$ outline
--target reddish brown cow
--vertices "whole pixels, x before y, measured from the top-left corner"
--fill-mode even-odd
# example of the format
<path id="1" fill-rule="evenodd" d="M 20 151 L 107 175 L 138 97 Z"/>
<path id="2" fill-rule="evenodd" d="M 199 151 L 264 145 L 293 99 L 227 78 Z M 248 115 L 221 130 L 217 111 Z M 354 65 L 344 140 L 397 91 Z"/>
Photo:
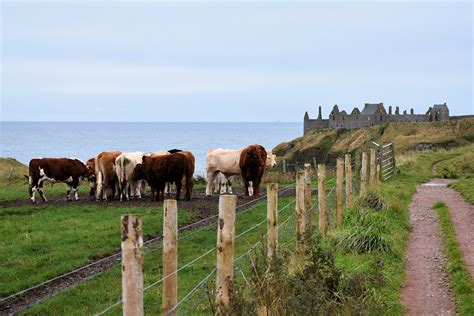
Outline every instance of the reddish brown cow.
<path id="1" fill-rule="evenodd" d="M 34 204 L 35 200 L 36 191 L 38 191 L 43 201 L 48 202 L 43 191 L 43 185 L 44 181 L 55 183 L 56 182 L 62 182 L 66 183 L 67 193 L 66 195 L 68 200 L 70 200 L 70 192 L 72 187 L 74 191 L 74 196 L 77 201 L 79 199 L 77 190 L 80 183 L 84 177 L 88 178 L 91 174 L 91 170 L 83 162 L 78 159 L 64 158 L 42 158 L 38 159 L 32 159 L 29 164 L 29 191 L 31 200 Z"/>
<path id="2" fill-rule="evenodd" d="M 255 194 L 258 197 L 260 193 L 259 188 L 264 171 L 267 158 L 267 153 L 264 147 L 258 144 L 254 144 L 246 147 L 242 151 L 240 157 L 239 166 L 241 171 L 241 175 L 244 181 L 245 187 L 245 193 L 247 196 Z M 251 188 L 249 192 L 249 185 Z"/>
<path id="3" fill-rule="evenodd" d="M 192 177 L 190 164 L 187 157 L 180 153 L 172 153 L 174 154 L 159 156 L 143 156 L 142 163 L 137 165 L 132 175 L 133 181 L 137 181 L 142 179 L 146 180 L 152 189 L 152 201 L 154 198 L 154 193 L 156 190 L 156 201 L 164 198 L 165 186 L 167 182 L 176 183 L 176 199 L 179 200 L 181 192 L 183 176 L 186 180 L 186 192 L 185 199 L 190 201 Z"/>
<path id="4" fill-rule="evenodd" d="M 108 185 L 112 181 L 113 184 L 112 189 L 112 197 L 114 197 L 117 190 L 118 183 L 116 180 L 117 178 L 115 170 L 115 161 L 117 157 L 122 153 L 118 151 L 113 152 L 101 152 L 95 159 L 95 165 L 96 187 L 96 199 L 99 200 L 103 199 L 107 201 L 107 191 L 104 187 Z"/>
<path id="5" fill-rule="evenodd" d="M 90 196 L 95 196 L 96 189 L 96 185 L 95 166 L 95 157 L 87 160 L 86 165 L 91 171 L 91 176 L 89 177 L 90 191 Z"/>

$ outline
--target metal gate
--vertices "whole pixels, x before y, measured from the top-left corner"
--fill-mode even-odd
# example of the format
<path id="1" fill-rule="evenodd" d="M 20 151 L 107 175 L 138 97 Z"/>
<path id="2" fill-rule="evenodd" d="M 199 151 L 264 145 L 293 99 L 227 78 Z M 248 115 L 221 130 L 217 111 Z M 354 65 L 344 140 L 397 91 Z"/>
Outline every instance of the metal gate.
<path id="1" fill-rule="evenodd" d="M 380 179 L 384 181 L 390 178 L 394 175 L 395 169 L 395 152 L 393 142 L 385 145 L 380 145 L 374 142 L 373 143 L 377 149 L 378 164 L 380 165 Z"/>

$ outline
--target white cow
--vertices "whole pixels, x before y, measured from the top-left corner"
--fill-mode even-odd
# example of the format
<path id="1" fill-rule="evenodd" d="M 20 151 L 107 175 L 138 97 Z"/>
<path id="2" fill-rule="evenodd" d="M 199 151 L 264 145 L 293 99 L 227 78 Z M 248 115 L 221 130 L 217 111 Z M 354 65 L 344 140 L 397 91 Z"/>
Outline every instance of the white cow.
<path id="1" fill-rule="evenodd" d="M 206 195 L 208 196 L 212 195 L 213 188 L 216 193 L 219 190 L 221 194 L 228 192 L 228 193 L 232 194 L 232 188 L 229 178 L 233 176 L 240 175 L 241 171 L 239 165 L 241 150 L 229 150 L 218 148 L 219 149 L 209 150 L 206 156 Z M 276 165 L 276 155 L 268 151 L 267 153 L 266 167 L 272 167 Z"/>
<path id="2" fill-rule="evenodd" d="M 120 195 L 120 199 L 122 202 L 124 195 L 127 201 L 130 198 L 129 193 L 133 196 L 137 198 L 141 198 L 142 192 L 142 188 L 146 186 L 144 180 L 132 181 L 132 174 L 137 164 L 142 163 L 142 159 L 145 153 L 139 152 L 132 152 L 130 153 L 123 153 L 119 155 L 116 159 L 115 166 L 119 185 Z"/>

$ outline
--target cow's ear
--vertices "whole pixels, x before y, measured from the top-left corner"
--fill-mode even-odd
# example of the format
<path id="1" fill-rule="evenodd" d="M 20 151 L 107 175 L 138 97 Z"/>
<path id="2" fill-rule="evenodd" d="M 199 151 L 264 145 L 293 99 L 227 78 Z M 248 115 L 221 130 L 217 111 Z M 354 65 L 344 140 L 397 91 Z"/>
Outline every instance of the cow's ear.
<path id="1" fill-rule="evenodd" d="M 142 158 L 142 162 L 145 162 L 148 157 L 145 155 L 143 155 Z"/>

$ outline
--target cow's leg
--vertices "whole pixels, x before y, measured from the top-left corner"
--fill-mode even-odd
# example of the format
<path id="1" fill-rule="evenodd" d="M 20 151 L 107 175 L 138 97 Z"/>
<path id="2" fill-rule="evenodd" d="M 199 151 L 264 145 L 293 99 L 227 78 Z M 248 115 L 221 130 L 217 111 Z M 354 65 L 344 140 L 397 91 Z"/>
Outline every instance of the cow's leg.
<path id="1" fill-rule="evenodd" d="M 44 193 L 43 188 L 43 182 L 40 182 L 38 186 L 38 191 L 40 195 L 41 199 L 42 197 L 43 202 L 47 202 L 47 200 Z"/>
<path id="2" fill-rule="evenodd" d="M 102 197 L 104 201 L 107 201 L 107 187 L 110 181 L 110 179 L 108 175 L 104 174 L 103 177 L 103 184 Z M 117 183 L 117 182 L 111 186 L 112 190 L 112 198 L 114 197 L 116 192 L 115 187 L 115 186 Z"/>
<path id="3" fill-rule="evenodd" d="M 103 176 L 102 172 L 98 172 L 96 182 L 97 183 L 96 188 L 96 200 L 98 201 L 102 199 L 102 192 L 104 189 L 103 180 Z"/>
<path id="4" fill-rule="evenodd" d="M 206 187 L 206 196 L 212 196 L 212 187 L 215 180 L 216 174 L 218 174 L 214 171 L 208 171 L 206 177 L 206 182 L 207 180 Z"/>
<path id="5" fill-rule="evenodd" d="M 151 200 L 154 201 L 156 192 L 156 188 L 155 187 L 150 185 L 151 191 Z"/>
<path id="6" fill-rule="evenodd" d="M 74 198 L 76 201 L 79 200 L 78 191 L 78 187 L 81 181 L 79 178 L 75 178 L 74 180 L 73 178 L 72 186 L 74 193 Z"/>
<path id="7" fill-rule="evenodd" d="M 228 188 L 227 185 L 227 181 L 228 181 L 226 177 L 225 181 L 221 182 L 218 187 L 219 187 L 219 192 L 220 194 L 224 194 L 226 193 Z"/>
<path id="8" fill-rule="evenodd" d="M 254 183 L 253 181 L 249 181 L 249 186 L 248 190 L 249 192 L 249 196 L 253 196 L 254 192 Z"/>
<path id="9" fill-rule="evenodd" d="M 232 185 L 231 178 L 229 177 L 226 184 L 227 186 L 227 191 L 229 194 L 233 194 Z"/>
<path id="10" fill-rule="evenodd" d="M 31 187 L 31 202 L 34 203 L 35 203 L 35 199 L 37 188 L 37 186 L 35 185 Z"/>
<path id="11" fill-rule="evenodd" d="M 180 199 L 180 197 L 182 186 L 182 180 L 181 178 L 176 181 L 175 182 L 176 188 L 176 192 L 175 199 L 178 200 Z M 186 200 L 190 200 L 187 197 L 187 192 L 186 195 Z"/>
<path id="12" fill-rule="evenodd" d="M 70 196 L 71 186 L 69 183 L 66 183 L 66 197 L 69 202 L 71 200 Z"/>
<path id="13" fill-rule="evenodd" d="M 245 195 L 248 196 L 249 196 L 249 179 L 247 177 L 243 176 L 242 177 L 244 182 L 245 188 Z"/>
<path id="14" fill-rule="evenodd" d="M 136 183 L 135 193 L 135 197 L 138 199 L 141 199 L 141 191 L 143 184 L 143 180 L 138 180 Z"/>

